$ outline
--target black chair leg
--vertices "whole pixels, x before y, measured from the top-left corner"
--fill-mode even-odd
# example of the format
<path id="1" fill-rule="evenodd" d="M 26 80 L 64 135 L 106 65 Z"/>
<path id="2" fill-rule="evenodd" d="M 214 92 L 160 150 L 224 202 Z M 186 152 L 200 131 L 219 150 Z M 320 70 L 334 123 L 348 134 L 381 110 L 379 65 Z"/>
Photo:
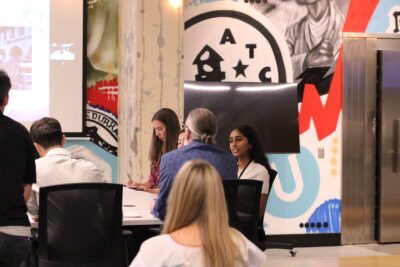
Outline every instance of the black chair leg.
<path id="1" fill-rule="evenodd" d="M 131 253 L 132 255 L 131 241 L 132 243 L 132 232 L 129 230 L 123 230 L 123 236 L 124 262 L 124 266 L 129 266 L 132 260 Z"/>
<path id="2" fill-rule="evenodd" d="M 31 238 L 31 248 L 28 255 L 25 266 L 32 267 L 37 267 L 39 266 L 38 261 L 38 251 L 37 253 L 38 248 L 38 244 L 37 239 L 33 238 Z"/>
<path id="3" fill-rule="evenodd" d="M 296 249 L 295 251 L 295 247 L 294 243 L 284 243 L 274 242 L 264 241 L 266 242 L 262 242 L 264 247 L 264 251 L 266 249 L 288 249 L 292 257 L 295 257 L 297 253 Z"/>
<path id="4" fill-rule="evenodd" d="M 273 248 L 280 249 L 288 249 L 292 257 L 295 257 L 297 253 L 294 242 L 289 243 L 275 242 L 267 241 L 267 240 L 264 229 L 262 228 L 262 224 L 260 224 L 258 228 L 258 242 L 256 243 L 257 247 L 264 251 L 264 250 L 269 249 L 275 249 Z"/>

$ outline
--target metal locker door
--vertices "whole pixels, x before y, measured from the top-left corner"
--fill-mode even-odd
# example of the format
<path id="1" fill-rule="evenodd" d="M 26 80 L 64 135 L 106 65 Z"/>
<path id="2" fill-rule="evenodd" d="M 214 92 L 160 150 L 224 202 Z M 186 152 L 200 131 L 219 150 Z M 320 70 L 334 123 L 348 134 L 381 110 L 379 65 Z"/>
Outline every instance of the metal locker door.
<path id="1" fill-rule="evenodd" d="M 400 142 L 400 60 L 400 51 L 380 51 L 378 60 L 379 68 L 378 78 L 379 84 L 378 122 L 381 124 L 378 139 L 378 148 L 380 168 L 378 171 L 379 179 L 379 186 L 378 213 L 379 211 L 378 222 L 377 237 L 379 242 L 383 243 L 390 242 L 400 242 Z"/>

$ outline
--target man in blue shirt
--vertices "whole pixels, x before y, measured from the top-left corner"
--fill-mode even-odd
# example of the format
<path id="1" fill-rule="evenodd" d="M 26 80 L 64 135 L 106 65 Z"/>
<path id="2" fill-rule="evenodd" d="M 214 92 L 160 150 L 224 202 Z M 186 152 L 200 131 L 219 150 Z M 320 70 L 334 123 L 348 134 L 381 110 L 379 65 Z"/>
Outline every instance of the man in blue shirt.
<path id="1" fill-rule="evenodd" d="M 185 145 L 178 149 L 163 155 L 160 165 L 160 180 L 159 184 L 160 190 L 152 213 L 161 220 L 165 219 L 167 207 L 167 199 L 176 175 L 183 164 L 187 161 L 195 159 L 203 159 L 207 161 L 215 167 L 221 176 L 222 180 L 236 179 L 237 173 L 237 163 L 235 157 L 214 145 L 214 142 L 217 131 L 217 123 L 215 115 L 208 109 L 198 108 L 191 111 L 185 123 Z"/>

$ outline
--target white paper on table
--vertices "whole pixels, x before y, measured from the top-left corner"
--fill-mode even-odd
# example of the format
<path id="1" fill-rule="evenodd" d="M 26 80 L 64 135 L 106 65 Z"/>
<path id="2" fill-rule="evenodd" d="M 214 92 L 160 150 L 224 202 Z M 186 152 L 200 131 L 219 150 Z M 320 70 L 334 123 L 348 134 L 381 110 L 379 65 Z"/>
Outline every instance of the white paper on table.
<path id="1" fill-rule="evenodd" d="M 129 207 L 123 207 L 123 217 L 138 218 L 142 216 L 133 209 L 135 208 Z"/>

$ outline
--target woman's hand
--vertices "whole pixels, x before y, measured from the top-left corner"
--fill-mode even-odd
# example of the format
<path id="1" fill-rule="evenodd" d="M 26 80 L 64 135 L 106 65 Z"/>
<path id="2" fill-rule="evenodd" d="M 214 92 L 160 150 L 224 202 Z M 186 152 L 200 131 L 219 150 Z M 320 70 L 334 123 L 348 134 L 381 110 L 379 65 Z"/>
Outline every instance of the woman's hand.
<path id="1" fill-rule="evenodd" d="M 150 193 L 157 194 L 158 194 L 159 190 L 159 188 L 142 187 L 142 190 Z"/>
<path id="2" fill-rule="evenodd" d="M 151 190 L 152 190 L 150 185 L 148 184 L 141 184 L 138 188 L 138 190 L 141 190 L 147 192 L 151 192 Z"/>
<path id="3" fill-rule="evenodd" d="M 142 185 L 132 180 L 129 180 L 127 184 L 126 185 L 127 187 L 137 189 Z"/>

